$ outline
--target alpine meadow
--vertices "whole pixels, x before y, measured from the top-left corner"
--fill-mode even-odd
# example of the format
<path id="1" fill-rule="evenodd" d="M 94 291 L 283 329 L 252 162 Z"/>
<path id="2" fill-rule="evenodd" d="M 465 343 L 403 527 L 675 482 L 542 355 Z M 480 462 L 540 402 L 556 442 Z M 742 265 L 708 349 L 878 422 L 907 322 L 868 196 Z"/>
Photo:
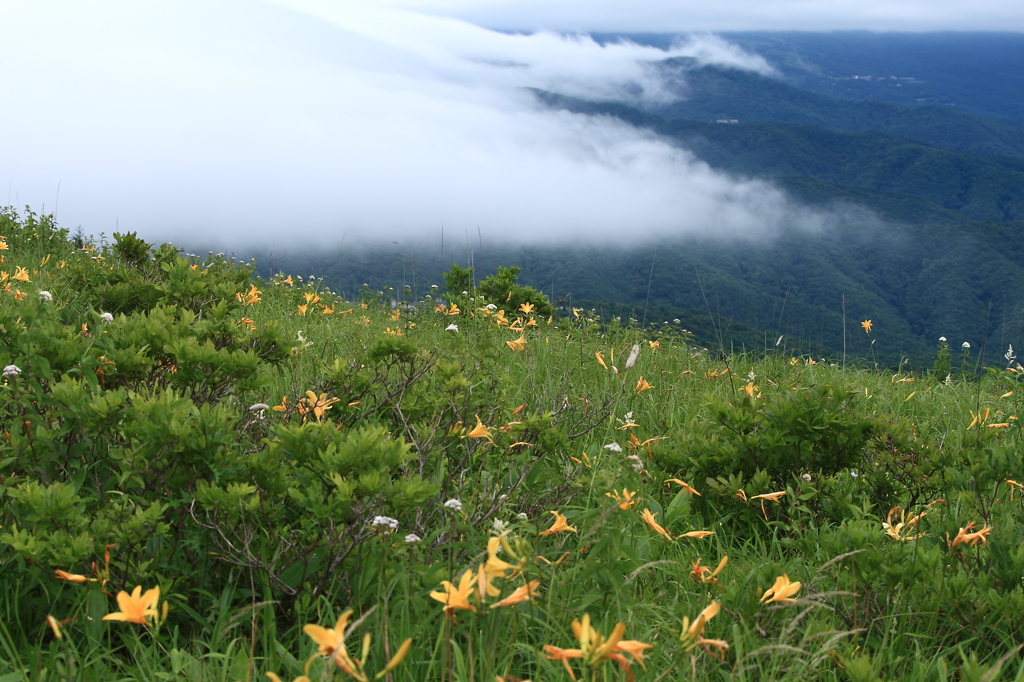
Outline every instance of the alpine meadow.
<path id="1" fill-rule="evenodd" d="M 501 9 L 467 1 L 417 34 L 409 8 L 385 27 L 355 12 L 322 25 L 307 2 L 295 29 L 275 2 L 246 18 L 281 43 L 224 42 L 254 63 L 254 72 L 196 89 L 215 112 L 219 88 L 236 94 L 260 126 L 295 104 L 310 127 L 333 110 L 297 80 L 276 91 L 276 79 L 312 54 L 324 78 L 347 78 L 355 62 L 334 47 L 340 35 L 379 61 L 356 78 L 345 102 L 367 127 L 339 117 L 330 164 L 358 167 L 332 190 L 319 156 L 269 171 L 292 138 L 273 139 L 226 167 L 199 155 L 167 177 L 135 165 L 140 195 L 107 223 L 88 220 L 101 211 L 68 189 L 52 211 L 8 204 L 0 217 L 0 682 L 312 682 L 913 681 L 1024 681 L 1024 335 L 1024 33 L 739 31 L 705 34 L 493 30 L 470 32 L 470 14 Z M 185 154 L 236 132 L 233 119 L 205 139 L 181 116 Z M 440 47 L 460 40 L 480 51 L 448 61 Z M 442 212 L 403 219 L 453 200 L 462 212 L 450 223 Z M 223 188 L 223 205 L 188 188 L 209 184 Z M 253 193 L 236 216 L 229 183 Z M 498 151 L 458 145 L 484 131 Z M 391 136 L 364 148 L 359 140 L 380 126 Z M 289 192 L 310 182 L 309 207 Z M 410 99 L 372 99 L 374 86 Z M 258 80 L 266 99 L 242 97 Z"/>

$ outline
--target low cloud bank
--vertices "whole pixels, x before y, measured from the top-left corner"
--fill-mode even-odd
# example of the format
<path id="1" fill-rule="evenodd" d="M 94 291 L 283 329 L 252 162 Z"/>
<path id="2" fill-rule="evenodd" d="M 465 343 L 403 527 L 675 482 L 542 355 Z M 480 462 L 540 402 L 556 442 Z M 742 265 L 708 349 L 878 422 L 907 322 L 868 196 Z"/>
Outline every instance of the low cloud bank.
<path id="1" fill-rule="evenodd" d="M 26 65 L 5 74 L 6 93 L 21 93 L 21 106 L 9 106 L 0 175 L 9 189 L 8 202 L 56 209 L 59 222 L 92 233 L 135 230 L 151 241 L 270 244 L 294 248 L 327 244 L 430 240 L 443 226 L 453 234 L 480 231 L 488 241 L 565 243 L 574 240 L 625 245 L 679 235 L 742 239 L 770 236 L 785 228 L 820 229 L 834 217 L 800 207 L 766 182 L 733 178 L 714 171 L 684 150 L 617 120 L 544 109 L 525 88 L 539 88 L 592 100 L 661 103 L 679 95 L 653 65 L 674 56 L 770 74 L 770 64 L 712 35 L 690 35 L 666 51 L 625 42 L 602 45 L 583 35 L 497 33 L 463 21 L 365 3 L 288 0 L 267 4 L 230 0 L 185 0 L 155 8 L 118 0 L 82 3 L 41 0 L 11 13 L 0 53 L 4 63 Z M 33 54 L 31 64 L 14 57 Z"/>

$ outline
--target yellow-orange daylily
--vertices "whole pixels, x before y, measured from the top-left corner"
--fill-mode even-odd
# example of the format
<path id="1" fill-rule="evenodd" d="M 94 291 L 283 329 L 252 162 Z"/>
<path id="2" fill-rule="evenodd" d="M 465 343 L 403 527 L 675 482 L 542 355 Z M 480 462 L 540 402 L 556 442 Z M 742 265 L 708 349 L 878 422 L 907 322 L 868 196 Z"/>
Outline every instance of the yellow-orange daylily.
<path id="1" fill-rule="evenodd" d="M 245 305 L 251 305 L 262 300 L 260 296 L 262 292 L 255 287 L 255 285 L 250 285 L 250 291 L 244 294 L 240 293 L 236 293 L 237 300 Z"/>
<path id="2" fill-rule="evenodd" d="M 778 491 L 780 492 L 762 494 L 753 496 L 749 499 L 761 499 L 761 508 L 765 519 L 767 520 L 767 516 L 764 504 L 764 500 L 767 500 L 778 503 L 783 496 L 786 495 L 787 491 Z"/>
<path id="3" fill-rule="evenodd" d="M 305 304 L 299 304 L 301 305 L 297 305 L 297 310 L 296 314 L 298 315 L 302 315 L 302 316 L 306 315 L 308 306 Z"/>
<path id="4" fill-rule="evenodd" d="M 690 578 L 692 581 L 704 584 L 713 583 L 720 586 L 717 580 L 717 575 L 721 573 L 728 561 L 728 556 L 724 556 L 720 561 L 717 567 L 713 570 L 708 566 L 702 565 L 699 557 L 691 566 Z"/>
<path id="5" fill-rule="evenodd" d="M 717 533 L 713 531 L 700 530 L 696 531 L 692 531 L 684 533 L 677 537 L 694 538 L 701 539 Z"/>
<path id="6" fill-rule="evenodd" d="M 91 581 L 95 582 L 97 579 L 91 579 L 79 574 L 71 574 L 59 569 L 58 568 L 55 572 L 56 577 L 62 580 L 78 583 L 83 583 Z"/>
<path id="7" fill-rule="evenodd" d="M 655 531 L 663 536 L 669 541 L 673 539 L 670 533 L 657 522 L 653 513 L 649 509 L 645 508 L 641 515 L 644 521 Z"/>
<path id="8" fill-rule="evenodd" d="M 701 496 L 701 494 L 684 481 L 680 479 L 676 478 L 672 478 L 665 481 L 666 486 L 670 483 L 676 483 L 682 487 L 682 489 L 679 493 L 688 492 L 694 495 Z"/>
<path id="9" fill-rule="evenodd" d="M 461 311 L 455 303 L 451 303 L 450 307 L 443 313 L 447 316 L 454 316 L 460 314 Z"/>
<path id="10" fill-rule="evenodd" d="M 860 323 L 862 327 L 866 333 L 870 334 L 873 324 L 871 320 L 865 320 Z"/>
<path id="11" fill-rule="evenodd" d="M 430 592 L 428 596 L 442 603 L 447 614 L 452 615 L 455 609 L 461 609 L 476 612 L 476 607 L 468 600 L 478 579 L 472 570 L 468 570 L 462 575 L 457 588 L 450 581 L 440 581 L 445 592 Z"/>
<path id="12" fill-rule="evenodd" d="M 613 491 L 605 494 L 606 496 L 611 498 L 618 502 L 618 508 L 624 510 L 629 510 L 639 499 L 635 497 L 637 492 L 630 492 L 627 488 L 623 488 L 621 496 L 618 491 Z"/>
<path id="13" fill-rule="evenodd" d="M 489 440 L 492 438 L 489 428 L 483 425 L 478 415 L 476 415 L 476 426 L 466 434 L 466 438 L 485 438 Z"/>
<path id="14" fill-rule="evenodd" d="M 540 535 L 550 535 L 559 532 L 577 532 L 577 529 L 568 525 L 566 516 L 556 511 L 549 512 L 556 517 L 551 527 L 541 532 Z"/>
<path id="15" fill-rule="evenodd" d="M 535 308 L 534 304 L 528 303 L 524 303 L 519 306 L 519 310 L 525 314 L 529 315 L 533 312 Z"/>
<path id="16" fill-rule="evenodd" d="M 491 609 L 495 608 L 514 605 L 526 601 L 530 600 L 535 596 L 539 596 L 539 580 L 533 580 L 524 585 L 519 587 L 506 597 L 490 606 Z"/>
<path id="17" fill-rule="evenodd" d="M 319 397 L 312 390 L 307 390 L 305 398 L 300 399 L 298 406 L 299 413 L 304 419 L 309 412 L 313 413 L 314 417 L 318 420 L 322 418 L 327 409 L 331 409 L 334 403 L 338 402 L 340 399 L 335 397 L 328 399 L 326 393 L 321 393 Z"/>
<path id="18" fill-rule="evenodd" d="M 642 376 L 638 380 L 635 389 L 636 392 L 640 392 L 651 389 L 653 385 L 649 384 Z"/>
<path id="19" fill-rule="evenodd" d="M 583 660 L 584 664 L 595 668 L 607 660 L 613 660 L 619 663 L 624 671 L 628 671 L 630 662 L 622 653 L 628 654 L 643 667 L 643 651 L 653 645 L 631 640 L 622 640 L 626 626 L 621 622 L 616 625 L 610 635 L 606 637 L 592 628 L 589 614 L 584 614 L 582 621 L 574 620 L 572 624 L 573 633 L 580 645 L 579 649 L 564 649 L 550 645 L 544 645 L 544 650 L 549 660 L 561 660 L 571 679 L 576 680 L 575 673 L 569 665 L 569 659 L 579 658 Z"/>
<path id="20" fill-rule="evenodd" d="M 990 415 L 990 408 L 986 408 L 977 414 L 972 411 L 969 412 L 972 416 L 972 420 L 967 428 L 969 430 L 980 423 L 983 424 L 987 421 Z"/>
<path id="21" fill-rule="evenodd" d="M 506 345 L 513 351 L 520 351 L 524 350 L 526 343 L 525 337 L 522 334 L 518 339 L 514 340 L 506 341 Z"/>
<path id="22" fill-rule="evenodd" d="M 111 613 L 103 616 L 102 620 L 122 621 L 146 625 L 149 619 L 157 619 L 159 614 L 156 608 L 159 601 L 160 591 L 159 586 L 149 589 L 143 595 L 141 586 L 136 586 L 131 595 L 124 591 L 120 591 L 116 597 L 120 611 Z"/>
<path id="23" fill-rule="evenodd" d="M 31 281 L 29 277 L 28 271 L 22 266 L 17 266 L 15 273 L 12 277 L 13 280 L 28 282 Z"/>
<path id="24" fill-rule="evenodd" d="M 1019 488 L 1024 492 L 1024 486 L 1016 481 L 1011 479 L 1006 479 L 1005 483 L 1010 486 L 1010 501 L 1013 501 L 1014 493 L 1014 487 Z"/>
<path id="25" fill-rule="evenodd" d="M 683 617 L 680 639 L 680 643 L 684 646 L 687 651 L 692 650 L 698 640 L 702 637 L 705 625 L 714 617 L 718 614 L 721 608 L 720 602 L 715 601 L 710 604 L 698 615 L 696 619 L 691 623 L 688 617 Z"/>
<path id="26" fill-rule="evenodd" d="M 916 531 L 918 522 L 927 514 L 923 512 L 913 516 L 908 519 L 906 512 L 902 507 L 896 506 L 891 509 L 887 515 L 887 520 L 881 524 L 887 535 L 896 540 L 903 541 L 912 541 L 924 536 L 924 532 L 914 535 L 910 535 L 910 528 L 913 526 Z M 899 522 L 894 522 L 897 512 L 899 515 Z"/>
<path id="27" fill-rule="evenodd" d="M 778 576 L 773 586 L 766 590 L 759 602 L 788 602 L 796 600 L 795 594 L 801 589 L 801 582 L 790 582 L 788 575 L 783 575 Z"/>
<path id="28" fill-rule="evenodd" d="M 327 628 L 313 624 L 308 624 L 303 627 L 303 631 L 314 640 L 318 647 L 318 653 L 323 656 L 333 656 L 338 649 L 344 650 L 345 631 L 353 613 L 353 609 L 347 609 L 338 619 L 333 628 Z"/>
<path id="29" fill-rule="evenodd" d="M 976 526 L 976 522 L 970 521 L 965 527 L 961 527 L 954 539 L 950 541 L 947 532 L 947 542 L 950 548 L 953 548 L 960 544 L 965 544 L 976 545 L 979 541 L 983 544 L 987 545 L 987 536 L 991 533 L 992 527 L 986 526 L 977 531 L 969 532 Z"/>
<path id="30" fill-rule="evenodd" d="M 602 352 L 595 352 L 595 356 L 598 362 L 603 368 L 608 369 L 608 367 L 605 362 Z"/>

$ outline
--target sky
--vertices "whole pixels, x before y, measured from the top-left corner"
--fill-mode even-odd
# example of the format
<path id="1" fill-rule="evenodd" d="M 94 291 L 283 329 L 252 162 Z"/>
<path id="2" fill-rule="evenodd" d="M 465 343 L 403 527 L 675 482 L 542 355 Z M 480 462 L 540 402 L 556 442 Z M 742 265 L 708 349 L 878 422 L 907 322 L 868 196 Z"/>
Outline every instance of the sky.
<path id="1" fill-rule="evenodd" d="M 897 2 L 739 1 L 703 3 L 673 1 L 479 0 L 174 0 L 8 0 L 0 6 L 0 84 L 7 100 L 0 114 L 0 203 L 55 213 L 59 224 L 91 234 L 134 231 L 149 241 L 309 248 L 341 241 L 376 243 L 421 241 L 478 230 L 490 241 L 565 242 L 582 239 L 623 245 L 681 234 L 747 238 L 769 236 L 786 227 L 822 230 L 837 217 L 808 211 L 765 182 L 728 176 L 710 169 L 685 150 L 613 120 L 545 110 L 525 88 L 541 88 L 572 96 L 645 104 L 680 96 L 651 66 L 661 59 L 683 56 L 771 75 L 772 65 L 716 36 L 715 31 L 757 29 L 1024 30 L 1024 12 L 1009 3 Z M 667 51 L 625 43 L 599 45 L 586 31 L 679 32 L 678 42 Z"/>

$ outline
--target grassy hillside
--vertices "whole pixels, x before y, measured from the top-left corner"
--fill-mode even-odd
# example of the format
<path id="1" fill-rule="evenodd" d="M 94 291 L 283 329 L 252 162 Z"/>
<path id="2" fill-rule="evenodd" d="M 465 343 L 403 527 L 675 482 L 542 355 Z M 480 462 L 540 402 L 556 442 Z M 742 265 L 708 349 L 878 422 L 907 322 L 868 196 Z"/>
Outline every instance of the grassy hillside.
<path id="1" fill-rule="evenodd" d="M 868 371 L 774 350 L 768 355 L 703 353 L 674 321 L 653 331 L 602 320 L 579 306 L 565 318 L 541 319 L 535 306 L 510 304 L 519 288 L 398 295 L 400 304 L 369 289 L 347 297 L 294 275 L 254 278 L 251 266 L 217 256 L 190 258 L 168 244 L 154 250 L 133 234 L 76 246 L 49 216 L 0 213 L 0 429 L 0 678 L 6 682 L 48 680 L 394 680 L 667 680 L 684 675 L 695 680 L 1019 680 L 1024 603 L 1023 368 L 1002 358 L 974 381 L 974 356 L 941 347 L 939 372 Z M 854 326 L 860 336 L 884 338 L 884 322 Z"/>

